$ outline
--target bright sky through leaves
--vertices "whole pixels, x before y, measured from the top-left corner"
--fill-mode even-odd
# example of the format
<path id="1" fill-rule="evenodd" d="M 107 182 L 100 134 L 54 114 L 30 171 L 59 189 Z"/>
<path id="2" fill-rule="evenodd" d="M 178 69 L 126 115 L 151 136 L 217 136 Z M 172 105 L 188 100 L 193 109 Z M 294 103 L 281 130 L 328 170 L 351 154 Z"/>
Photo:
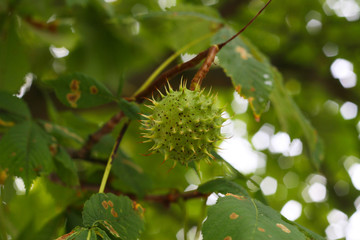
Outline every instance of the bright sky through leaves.
<path id="1" fill-rule="evenodd" d="M 300 217 L 302 212 L 302 206 L 299 202 L 294 200 L 290 200 L 284 205 L 280 212 L 283 216 L 292 221 L 294 221 Z"/>

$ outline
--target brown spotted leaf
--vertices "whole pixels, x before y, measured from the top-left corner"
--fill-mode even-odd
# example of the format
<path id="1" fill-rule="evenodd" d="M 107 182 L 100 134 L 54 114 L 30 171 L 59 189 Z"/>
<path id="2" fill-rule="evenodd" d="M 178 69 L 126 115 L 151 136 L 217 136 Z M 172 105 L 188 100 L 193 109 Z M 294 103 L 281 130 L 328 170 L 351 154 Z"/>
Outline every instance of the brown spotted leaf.
<path id="1" fill-rule="evenodd" d="M 111 240 L 111 239 L 105 231 L 97 227 L 86 228 L 82 227 L 77 227 L 69 233 L 66 234 L 56 239 L 57 240 L 81 240 L 85 239 L 90 240 Z"/>
<path id="2" fill-rule="evenodd" d="M 96 226 L 106 231 L 110 235 L 116 238 L 132 240 L 138 239 L 144 228 L 143 216 L 143 208 L 125 196 L 119 196 L 109 193 L 107 194 L 99 193 L 94 195 L 84 204 L 83 217 L 83 222 L 86 227 Z"/>
<path id="3" fill-rule="evenodd" d="M 146 174 L 142 168 L 138 165 L 128 156 L 122 151 L 119 151 L 114 159 L 112 168 L 112 172 L 116 177 L 113 182 L 114 185 L 119 185 L 122 191 L 134 193 L 139 196 L 143 196 L 145 194 L 146 190 L 150 188 L 152 183 L 151 178 Z"/>
<path id="4" fill-rule="evenodd" d="M 79 73 L 74 73 L 72 74 L 66 75 L 58 78 L 58 79 L 47 82 L 50 86 L 54 88 L 57 98 L 64 104 L 73 108 L 84 108 L 98 106 L 103 104 L 108 103 L 114 100 L 114 98 L 109 90 L 103 85 L 101 83 L 90 77 Z"/>
<path id="5" fill-rule="evenodd" d="M 259 51 L 242 37 L 237 37 L 225 46 L 217 55 L 219 59 L 219 65 L 223 68 L 226 75 L 230 77 L 235 88 L 238 93 L 245 98 L 248 99 L 254 114 L 257 119 L 259 118 L 261 114 L 265 109 L 268 103 L 270 94 L 272 90 L 273 80 L 270 63 L 268 61 Z M 225 27 L 213 36 L 212 43 L 217 44 L 223 42 L 235 34 L 235 32 L 229 28 Z"/>
<path id="6" fill-rule="evenodd" d="M 48 143 L 48 136 L 34 121 L 27 121 L 14 126 L 4 134 L 0 141 L 0 166 L 5 169 L 7 168 L 10 175 L 14 175 L 23 178 L 27 190 L 28 190 L 33 180 L 41 173 L 49 173 L 54 167 Z"/>
<path id="7" fill-rule="evenodd" d="M 215 192 L 224 194 L 228 193 L 239 194 L 246 196 L 248 196 L 247 190 L 243 188 L 243 187 L 236 183 L 227 179 L 223 178 L 218 178 L 209 181 L 199 186 L 198 191 L 202 193 L 210 193 Z"/>
<path id="8" fill-rule="evenodd" d="M 271 208 L 256 200 L 245 196 L 230 194 L 226 194 L 226 196 L 218 199 L 217 203 L 209 208 L 207 220 L 204 223 L 202 231 L 204 240 L 265 240 L 270 239 L 305 240 L 310 239 L 319 240 L 323 240 L 325 239 L 313 233 L 308 233 L 304 228 L 300 228 L 292 222 L 283 219 L 280 214 Z"/>

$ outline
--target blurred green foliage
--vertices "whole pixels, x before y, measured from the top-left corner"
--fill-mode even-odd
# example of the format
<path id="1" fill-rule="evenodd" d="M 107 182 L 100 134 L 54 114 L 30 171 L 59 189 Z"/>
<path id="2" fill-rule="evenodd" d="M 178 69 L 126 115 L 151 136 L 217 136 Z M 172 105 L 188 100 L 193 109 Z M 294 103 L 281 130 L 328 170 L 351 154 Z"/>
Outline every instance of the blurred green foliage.
<path id="1" fill-rule="evenodd" d="M 117 136 L 123 125 L 119 124 L 96 144 L 87 157 L 71 157 L 74 152 L 82 147 L 88 138 L 121 109 L 131 119 L 139 119 L 138 112 L 147 112 L 143 105 L 130 104 L 119 96 L 130 97 L 145 81 L 155 69 L 171 55 L 196 40 L 202 40 L 180 53 L 196 54 L 209 47 L 215 35 L 226 26 L 238 30 L 248 22 L 264 4 L 263 0 L 240 1 L 232 0 L 176 0 L 176 6 L 162 10 L 157 0 L 116 1 L 92 0 L 45 0 L 41 1 L 23 0 L 2 0 L 0 6 L 0 148 L 0 239 L 49 239 L 61 236 L 82 225 L 81 214 L 84 202 L 98 190 L 107 159 Z M 327 216 L 332 209 L 339 209 L 350 217 L 356 210 L 354 202 L 360 193 L 353 185 L 348 170 L 351 165 L 360 163 L 359 140 L 360 128 L 358 116 L 346 121 L 338 109 L 346 102 L 360 103 L 360 87 L 345 88 L 331 74 L 330 67 L 337 58 L 345 59 L 353 63 L 355 75 L 359 73 L 360 59 L 360 33 L 359 20 L 338 16 L 324 0 L 314 1 L 307 0 L 281 1 L 274 0 L 269 6 L 241 36 L 247 46 L 255 46 L 265 57 L 274 79 L 272 89 L 266 87 L 262 81 L 254 90 L 265 89 L 260 96 L 265 96 L 266 104 L 261 104 L 261 117 L 257 122 L 251 109 L 238 115 L 232 106 L 235 87 L 253 71 L 239 80 L 232 76 L 228 77 L 220 68 L 222 63 L 213 66 L 202 85 L 218 93 L 219 99 L 232 119 L 246 124 L 246 132 L 242 137 L 249 141 L 265 123 L 273 125 L 275 133 L 283 131 L 288 133 L 291 139 L 300 138 L 304 147 L 301 155 L 289 156 L 272 152 L 268 149 L 259 152 L 266 157 L 266 167 L 249 174 L 239 173 L 219 157 L 212 164 L 200 163 L 201 177 L 190 167 L 179 166 L 169 171 L 172 166 L 171 162 L 162 163 L 163 157 L 158 154 L 144 157 L 151 144 L 140 144 L 139 122 L 132 121 L 120 145 L 121 150 L 115 160 L 107 187 L 116 194 L 123 193 L 135 198 L 144 208 L 145 230 L 139 239 L 174 239 L 181 229 L 187 231 L 194 227 L 200 227 L 207 214 L 204 198 L 182 199 L 175 202 L 158 200 L 154 197 L 182 193 L 190 184 L 198 185 L 213 181 L 217 185 L 201 186 L 215 192 L 228 191 L 233 186 L 239 192 L 247 190 L 251 196 L 279 212 L 289 200 L 295 200 L 302 204 L 302 213 L 296 222 L 323 236 L 329 224 Z M 90 94 L 82 106 L 91 108 L 73 109 L 63 104 L 67 100 L 55 98 L 69 83 L 58 85 L 54 92 L 50 80 L 66 79 L 74 74 L 95 82 L 104 93 L 104 98 L 96 99 Z M 21 145 L 26 143 L 15 140 L 38 138 L 41 134 L 45 136 L 25 152 L 29 164 L 37 163 L 33 153 L 42 148 L 46 155 L 45 171 L 40 174 L 33 169 L 9 171 L 10 162 L 5 155 L 18 145 L 7 146 L 9 138 Z M 313 173 L 326 178 L 326 198 L 319 202 L 310 201 L 302 194 L 310 187 Z M 268 175 L 277 180 L 277 192 L 265 197 L 259 185 Z M 11 95 L 18 93 L 25 79 L 33 79 L 31 87 L 21 100 Z M 19 191 L 16 176 L 24 177 L 28 192 Z M 184 78 L 191 79 L 196 69 L 183 72 Z M 227 177 L 223 185 L 213 179 L 218 177 Z M 242 95 L 253 96 L 250 85 Z M 174 78 L 173 87 L 178 85 L 180 75 Z M 182 62 L 179 56 L 171 66 Z M 44 149 L 44 142 L 55 148 Z M 236 68 L 235 58 L 230 67 Z M 309 24 L 311 20 L 316 20 L 314 25 Z"/>

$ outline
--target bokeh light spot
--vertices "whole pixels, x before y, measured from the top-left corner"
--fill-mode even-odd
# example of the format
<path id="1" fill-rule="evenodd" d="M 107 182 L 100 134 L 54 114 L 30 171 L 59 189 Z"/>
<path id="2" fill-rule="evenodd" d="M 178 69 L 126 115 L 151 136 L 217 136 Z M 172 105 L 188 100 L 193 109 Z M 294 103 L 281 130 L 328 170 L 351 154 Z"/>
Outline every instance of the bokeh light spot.
<path id="1" fill-rule="evenodd" d="M 302 204 L 294 200 L 290 200 L 284 205 L 280 213 L 285 217 L 290 220 L 293 221 L 297 219 L 301 216 L 302 208 Z"/>
<path id="2" fill-rule="evenodd" d="M 358 111 L 358 106 L 355 104 L 351 102 L 346 102 L 341 106 L 340 111 L 340 112 L 343 118 L 346 120 L 354 119 L 357 115 Z"/>
<path id="3" fill-rule="evenodd" d="M 272 136 L 270 142 L 270 146 L 269 150 L 274 153 L 283 153 L 289 150 L 290 142 L 290 138 L 288 134 L 284 132 L 279 132 Z"/>
<path id="4" fill-rule="evenodd" d="M 349 169 L 348 172 L 351 178 L 351 180 L 354 186 L 357 190 L 360 190 L 360 164 L 358 163 L 353 164 Z"/>
<path id="5" fill-rule="evenodd" d="M 234 92 L 234 98 L 231 104 L 231 106 L 233 110 L 236 114 L 241 114 L 247 111 L 248 105 L 248 100 L 242 97 L 235 91 Z"/>
<path id="6" fill-rule="evenodd" d="M 326 198 L 326 193 L 327 191 L 325 185 L 322 184 L 318 182 L 311 184 L 308 190 L 309 195 L 312 201 L 315 202 L 323 202 Z"/>
<path id="7" fill-rule="evenodd" d="M 325 56 L 329 57 L 333 57 L 337 55 L 339 51 L 338 47 L 339 46 L 333 43 L 329 42 L 325 44 L 322 49 L 325 55 Z"/>
<path id="8" fill-rule="evenodd" d="M 264 195 L 271 195 L 275 194 L 275 193 L 277 189 L 277 180 L 271 177 L 267 176 L 268 177 L 264 178 L 260 184 L 260 187 Z"/>
<path id="9" fill-rule="evenodd" d="M 334 78 L 338 79 L 344 88 L 351 88 L 355 86 L 357 81 L 357 77 L 353 70 L 353 64 L 349 61 L 345 59 L 339 58 L 332 63 L 332 64 L 330 68 L 331 74 L 332 74 Z"/>
<path id="10" fill-rule="evenodd" d="M 170 8 L 174 6 L 176 6 L 176 0 L 158 0 L 158 4 L 163 11 L 164 11 L 168 8 Z"/>
<path id="11" fill-rule="evenodd" d="M 289 188 L 294 188 L 298 186 L 299 184 L 299 178 L 298 174 L 295 173 L 290 171 L 291 172 L 286 173 L 284 177 L 283 176 L 283 181 L 286 187 Z"/>
<path id="12" fill-rule="evenodd" d="M 61 58 L 65 57 L 69 54 L 69 50 L 68 49 L 64 47 L 56 48 L 55 46 L 51 45 L 49 48 L 50 53 L 51 53 L 54 58 Z"/>

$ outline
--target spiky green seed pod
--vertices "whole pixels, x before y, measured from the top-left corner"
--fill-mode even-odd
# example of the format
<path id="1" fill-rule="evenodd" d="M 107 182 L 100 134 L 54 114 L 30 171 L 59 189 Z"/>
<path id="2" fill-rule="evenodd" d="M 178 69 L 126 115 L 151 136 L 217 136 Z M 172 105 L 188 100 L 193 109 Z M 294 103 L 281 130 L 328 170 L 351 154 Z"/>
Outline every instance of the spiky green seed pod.
<path id="1" fill-rule="evenodd" d="M 220 133 L 220 128 L 225 120 L 221 117 L 222 109 L 216 106 L 216 96 L 212 96 L 202 93 L 205 91 L 192 91 L 188 89 L 180 84 L 179 90 L 174 92 L 170 85 L 166 96 L 162 95 L 161 101 L 150 100 L 153 104 L 147 107 L 152 109 L 152 115 L 143 115 L 148 119 L 142 121 L 143 128 L 146 132 L 142 136 L 155 143 L 149 151 L 156 152 L 161 152 L 164 156 L 164 160 L 171 159 L 185 165 L 193 161 L 206 160 L 213 157 L 210 152 L 216 147 L 216 142 L 223 139 Z"/>

